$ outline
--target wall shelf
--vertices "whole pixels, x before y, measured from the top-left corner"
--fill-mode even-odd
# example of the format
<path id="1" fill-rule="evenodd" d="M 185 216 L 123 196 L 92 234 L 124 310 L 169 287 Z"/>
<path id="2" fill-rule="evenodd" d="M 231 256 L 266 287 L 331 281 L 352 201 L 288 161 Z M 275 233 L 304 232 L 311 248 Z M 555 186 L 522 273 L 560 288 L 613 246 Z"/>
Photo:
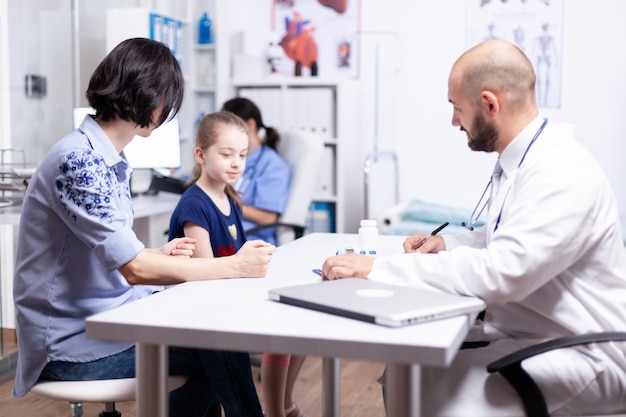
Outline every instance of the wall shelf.
<path id="1" fill-rule="evenodd" d="M 317 134 L 323 139 L 325 148 L 324 155 L 320 169 L 318 185 L 310 210 L 310 230 L 316 232 L 345 232 L 344 178 L 342 171 L 343 147 L 354 133 L 348 122 L 339 116 L 341 110 L 354 96 L 350 89 L 350 81 L 306 77 L 298 78 L 276 77 L 270 76 L 262 79 L 233 79 L 231 83 L 236 95 L 249 98 L 261 108 L 265 125 L 280 129 L 289 130 L 296 129 L 309 131 Z"/>

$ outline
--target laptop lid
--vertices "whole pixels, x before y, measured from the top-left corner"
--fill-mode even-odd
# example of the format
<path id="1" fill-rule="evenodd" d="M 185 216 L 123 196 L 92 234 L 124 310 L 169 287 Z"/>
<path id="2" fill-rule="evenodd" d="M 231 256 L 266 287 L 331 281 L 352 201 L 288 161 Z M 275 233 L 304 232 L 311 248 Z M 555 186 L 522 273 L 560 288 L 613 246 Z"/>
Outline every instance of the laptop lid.
<path id="1" fill-rule="evenodd" d="M 476 298 L 391 285 L 358 278 L 345 278 L 340 280 L 322 281 L 310 284 L 299 285 L 270 289 L 268 293 L 270 299 L 282 303 L 391 327 L 397 327 L 459 315 L 482 311 L 485 307 L 484 302 Z"/>

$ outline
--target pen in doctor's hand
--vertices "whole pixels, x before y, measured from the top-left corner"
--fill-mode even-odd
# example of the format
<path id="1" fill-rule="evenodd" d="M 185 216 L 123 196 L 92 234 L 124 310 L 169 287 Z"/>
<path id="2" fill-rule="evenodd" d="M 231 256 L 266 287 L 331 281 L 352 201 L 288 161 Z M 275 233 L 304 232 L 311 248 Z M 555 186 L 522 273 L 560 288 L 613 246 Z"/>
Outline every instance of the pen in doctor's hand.
<path id="1" fill-rule="evenodd" d="M 432 231 L 430 235 L 423 238 L 417 242 L 412 246 L 412 250 L 418 249 L 420 247 L 426 242 L 429 236 L 433 236 L 435 235 L 445 228 L 449 223 L 450 222 L 446 222 L 434 230 Z"/>

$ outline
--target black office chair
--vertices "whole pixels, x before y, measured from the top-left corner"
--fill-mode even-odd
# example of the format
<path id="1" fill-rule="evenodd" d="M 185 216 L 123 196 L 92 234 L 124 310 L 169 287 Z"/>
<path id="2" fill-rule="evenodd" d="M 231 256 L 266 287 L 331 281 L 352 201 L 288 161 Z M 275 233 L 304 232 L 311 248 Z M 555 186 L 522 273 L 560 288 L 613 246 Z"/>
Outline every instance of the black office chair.
<path id="1" fill-rule="evenodd" d="M 513 387 L 523 402 L 527 417 L 550 417 L 544 396 L 532 377 L 523 369 L 521 365 L 524 360 L 539 354 L 553 350 L 563 348 L 584 344 L 617 341 L 626 341 L 626 332 L 605 332 L 601 333 L 595 333 L 559 338 L 522 349 L 491 363 L 487 367 L 487 372 L 492 373 L 499 372 Z M 624 416 L 624 414 L 619 414 L 619 416 Z"/>

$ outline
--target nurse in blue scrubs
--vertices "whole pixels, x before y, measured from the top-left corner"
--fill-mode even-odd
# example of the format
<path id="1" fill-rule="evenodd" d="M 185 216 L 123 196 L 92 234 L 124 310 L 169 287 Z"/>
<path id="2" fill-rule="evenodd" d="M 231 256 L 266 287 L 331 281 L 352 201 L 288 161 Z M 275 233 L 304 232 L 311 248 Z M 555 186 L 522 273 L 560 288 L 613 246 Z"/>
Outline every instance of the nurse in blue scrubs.
<path id="1" fill-rule="evenodd" d="M 259 108 L 248 98 L 236 97 L 224 103 L 222 110 L 231 112 L 242 118 L 248 126 L 249 145 L 245 171 L 241 178 L 233 186 L 239 191 L 243 204 L 242 208 L 244 230 L 248 231 L 254 227 L 274 223 L 284 211 L 289 192 L 290 168 L 276 150 L 280 137 L 276 129 L 264 125 Z M 275 228 L 266 228 L 252 235 L 247 234 L 247 239 L 260 239 L 276 245 Z M 263 139 L 258 135 L 261 130 L 265 131 Z"/>

